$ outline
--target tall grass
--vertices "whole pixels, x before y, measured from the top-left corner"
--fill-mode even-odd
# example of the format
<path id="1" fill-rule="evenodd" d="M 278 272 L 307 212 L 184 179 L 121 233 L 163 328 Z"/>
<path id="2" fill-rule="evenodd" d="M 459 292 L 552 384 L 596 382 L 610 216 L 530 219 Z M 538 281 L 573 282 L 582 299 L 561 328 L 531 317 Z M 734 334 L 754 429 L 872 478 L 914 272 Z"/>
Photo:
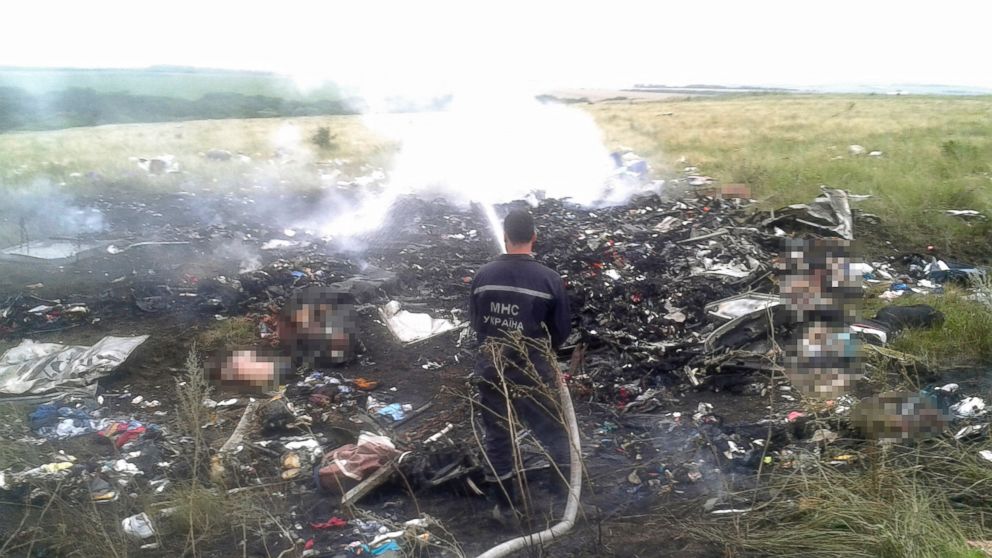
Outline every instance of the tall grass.
<path id="1" fill-rule="evenodd" d="M 912 294 L 903 296 L 887 303 L 878 298 L 876 292 L 870 292 L 862 304 L 862 316 L 872 317 L 879 309 L 887 305 L 902 306 L 924 304 L 932 306 L 944 315 L 944 323 L 931 328 L 921 329 L 907 329 L 901 332 L 892 340 L 890 347 L 894 350 L 912 355 L 928 368 L 938 370 L 959 366 L 978 366 L 992 362 L 992 308 L 968 291 L 951 286 L 947 288 L 943 294 L 935 295 Z M 978 294 L 984 291 L 978 287 Z"/>
<path id="2" fill-rule="evenodd" d="M 187 453 L 194 481 L 204 470 L 208 457 L 209 449 L 203 433 L 203 426 L 209 422 L 209 411 L 203 403 L 212 392 L 200 362 L 198 350 L 195 345 L 189 351 L 185 364 L 185 375 L 176 379 L 177 409 L 176 429 L 178 433 L 190 441 L 192 446 Z"/>
<path id="3" fill-rule="evenodd" d="M 992 361 L 992 312 L 985 305 L 967 298 L 961 291 L 952 290 L 943 295 L 922 297 L 915 300 L 907 299 L 904 303 L 915 302 L 929 304 L 944 314 L 945 320 L 942 326 L 926 329 L 910 329 L 898 336 L 892 343 L 893 348 L 919 357 L 932 369 L 945 369 L 951 366 L 974 365 L 986 364 Z"/>
<path id="4" fill-rule="evenodd" d="M 9 403 L 4 403 L 0 399 L 0 424 L 4 424 L 4 430 L 0 438 L 0 470 L 12 468 L 16 470 L 36 466 L 43 452 L 39 446 L 25 442 L 20 439 L 31 434 L 28 426 L 26 406 Z"/>
<path id="5" fill-rule="evenodd" d="M 869 465 L 857 471 L 843 471 L 812 458 L 793 471 L 778 471 L 758 494 L 738 495 L 757 499 L 753 510 L 740 516 L 687 525 L 687 529 L 696 537 L 722 542 L 727 556 L 925 558 L 982 557 L 981 553 L 969 548 L 967 541 L 990 536 L 989 526 L 975 519 L 988 503 L 980 500 L 967 505 L 952 499 L 977 481 L 963 474 L 965 462 L 985 486 L 992 478 L 988 470 L 976 472 L 970 450 L 945 443 L 918 449 L 890 448 L 869 459 Z"/>
<path id="6" fill-rule="evenodd" d="M 258 339 L 257 332 L 257 327 L 251 319 L 239 317 L 217 322 L 210 325 L 197 335 L 197 347 L 207 353 L 221 349 L 229 349 L 246 347 Z"/>

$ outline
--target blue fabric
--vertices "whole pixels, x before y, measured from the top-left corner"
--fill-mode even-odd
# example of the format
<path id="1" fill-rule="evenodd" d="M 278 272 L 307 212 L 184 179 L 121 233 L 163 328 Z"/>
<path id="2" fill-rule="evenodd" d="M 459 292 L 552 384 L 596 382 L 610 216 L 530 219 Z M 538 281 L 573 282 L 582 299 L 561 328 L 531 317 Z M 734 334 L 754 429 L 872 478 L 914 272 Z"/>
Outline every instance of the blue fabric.
<path id="1" fill-rule="evenodd" d="M 29 416 L 30 425 L 33 430 L 37 430 L 43 427 L 53 425 L 66 418 L 84 420 L 88 420 L 91 418 L 89 410 L 83 409 L 78 409 L 67 407 L 60 407 L 55 403 L 47 403 L 40 406 L 34 411 Z"/>
<path id="2" fill-rule="evenodd" d="M 399 403 L 393 403 L 382 408 L 377 411 L 377 414 L 381 416 L 387 416 L 391 418 L 395 421 L 403 420 L 405 417 L 405 413 Z"/>
<path id="3" fill-rule="evenodd" d="M 391 540 L 386 543 L 370 551 L 373 556 L 378 556 L 390 551 L 400 552 L 402 550 L 395 541 Z"/>

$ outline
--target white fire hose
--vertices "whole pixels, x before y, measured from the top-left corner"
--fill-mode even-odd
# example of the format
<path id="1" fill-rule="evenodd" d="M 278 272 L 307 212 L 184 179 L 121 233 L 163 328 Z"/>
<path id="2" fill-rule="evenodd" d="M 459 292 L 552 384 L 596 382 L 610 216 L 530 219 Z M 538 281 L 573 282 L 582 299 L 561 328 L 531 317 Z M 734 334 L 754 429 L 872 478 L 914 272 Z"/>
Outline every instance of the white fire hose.
<path id="1" fill-rule="evenodd" d="M 560 373 L 557 373 L 557 380 L 560 394 L 561 406 L 568 430 L 570 446 L 570 474 L 568 495 L 564 515 L 561 521 L 545 530 L 506 541 L 480 554 L 477 558 L 500 558 L 527 547 L 548 543 L 570 531 L 574 524 L 578 511 L 581 492 L 582 472 L 580 441 L 576 417 L 568 389 Z"/>

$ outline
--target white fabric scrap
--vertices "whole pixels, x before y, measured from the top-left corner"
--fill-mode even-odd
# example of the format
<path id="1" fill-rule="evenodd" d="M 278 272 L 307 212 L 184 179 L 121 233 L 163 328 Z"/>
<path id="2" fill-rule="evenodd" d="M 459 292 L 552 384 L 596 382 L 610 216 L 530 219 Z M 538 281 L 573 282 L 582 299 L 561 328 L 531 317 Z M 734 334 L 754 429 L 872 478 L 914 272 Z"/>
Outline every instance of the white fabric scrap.
<path id="1" fill-rule="evenodd" d="M 981 397 L 967 397 L 955 404 L 950 406 L 950 410 L 958 417 L 965 418 L 974 417 L 985 414 L 986 410 L 986 403 Z"/>
<path id="2" fill-rule="evenodd" d="M 711 314 L 726 319 L 733 319 L 739 317 L 744 316 L 782 304 L 781 300 L 761 297 L 754 297 L 750 298 L 739 298 L 725 301 L 717 306 L 715 310 L 711 311 Z"/>
<path id="3" fill-rule="evenodd" d="M 391 301 L 379 309 L 380 314 L 392 334 L 404 344 L 408 344 L 423 340 L 464 326 L 465 322 L 455 322 L 446 319 L 434 318 L 426 313 L 414 313 L 401 309 L 401 304 L 397 301 Z"/>

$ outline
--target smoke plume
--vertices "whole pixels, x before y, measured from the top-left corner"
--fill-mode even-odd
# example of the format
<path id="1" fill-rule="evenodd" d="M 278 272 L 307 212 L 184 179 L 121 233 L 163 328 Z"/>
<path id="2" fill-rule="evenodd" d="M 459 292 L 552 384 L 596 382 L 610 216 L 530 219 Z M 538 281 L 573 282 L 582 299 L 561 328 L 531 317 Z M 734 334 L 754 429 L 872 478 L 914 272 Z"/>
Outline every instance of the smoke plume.
<path id="1" fill-rule="evenodd" d="M 101 232 L 106 226 L 104 215 L 96 208 L 78 206 L 70 195 L 47 181 L 38 180 L 29 185 L 8 187 L 4 195 L 5 199 L 0 210 L 0 219 L 5 229 L 16 237 L 26 236 L 28 241 L 51 237 L 70 237 Z"/>
<path id="2" fill-rule="evenodd" d="M 374 230 L 380 226 L 397 197 L 410 194 L 430 198 L 441 196 L 450 201 L 463 204 L 475 202 L 487 207 L 536 195 L 570 200 L 583 205 L 597 205 L 623 202 L 635 189 L 610 184 L 616 167 L 603 143 L 600 130 L 589 115 L 564 105 L 540 102 L 529 92 L 474 88 L 455 93 L 447 110 L 433 113 L 366 115 L 366 121 L 376 132 L 397 139 L 401 147 L 384 190 L 366 197 L 349 211 L 338 212 L 324 222 L 321 233 L 331 236 L 346 236 Z"/>

